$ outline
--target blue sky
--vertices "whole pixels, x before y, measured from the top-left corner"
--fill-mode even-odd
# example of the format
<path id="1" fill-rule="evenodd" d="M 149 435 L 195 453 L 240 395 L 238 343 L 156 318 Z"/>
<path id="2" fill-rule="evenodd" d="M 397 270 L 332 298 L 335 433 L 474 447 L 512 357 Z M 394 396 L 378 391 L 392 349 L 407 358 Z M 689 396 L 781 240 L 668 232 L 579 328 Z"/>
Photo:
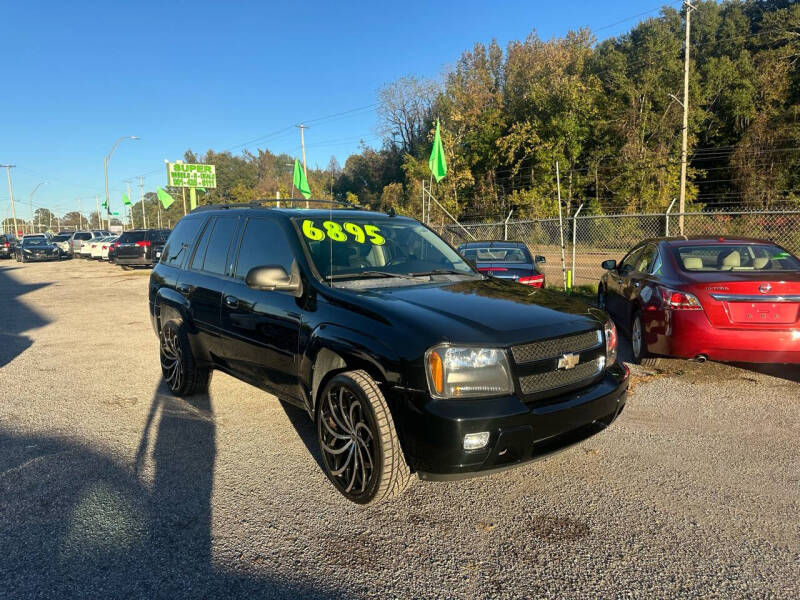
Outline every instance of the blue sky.
<path id="1" fill-rule="evenodd" d="M 263 138 L 244 146 L 300 155 L 298 129 L 264 137 L 303 121 L 312 121 L 306 137 L 308 164 L 325 167 L 333 154 L 343 163 L 361 142 L 378 146 L 375 106 L 377 88 L 407 74 L 437 78 L 476 42 L 520 40 L 535 29 L 545 39 L 587 25 L 602 39 L 626 31 L 639 20 L 659 13 L 656 0 L 588 0 L 488 2 L 465 0 L 456 2 L 352 3 L 307 1 L 302 3 L 242 2 L 6 2 L 0 20 L 0 82 L 0 164 L 17 164 L 11 175 L 20 218 L 28 218 L 28 196 L 38 182 L 47 181 L 36 193 L 33 207 L 46 206 L 61 213 L 77 209 L 79 197 L 92 208 L 95 195 L 103 195 L 103 157 L 120 135 L 137 135 L 142 140 L 124 142 L 115 153 L 109 169 L 112 205 L 118 205 L 125 180 L 146 173 L 145 191 L 164 184 L 163 159 L 179 160 L 187 148 L 200 152 L 209 148 L 241 152 L 243 143 Z M 0 219 L 10 205 L 4 172 L 0 185 Z M 340 117 L 314 121 L 348 111 Z"/>

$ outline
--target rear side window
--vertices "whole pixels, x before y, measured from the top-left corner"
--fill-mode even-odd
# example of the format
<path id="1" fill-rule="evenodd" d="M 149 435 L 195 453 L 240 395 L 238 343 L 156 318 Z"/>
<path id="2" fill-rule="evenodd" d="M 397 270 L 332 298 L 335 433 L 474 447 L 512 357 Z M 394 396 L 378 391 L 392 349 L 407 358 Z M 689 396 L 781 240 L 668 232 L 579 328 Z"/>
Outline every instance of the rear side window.
<path id="1" fill-rule="evenodd" d="M 226 270 L 228 251 L 234 236 L 237 224 L 237 216 L 222 216 L 217 218 L 206 227 L 191 264 L 191 268 L 221 275 L 226 274 Z"/>
<path id="2" fill-rule="evenodd" d="M 235 272 L 235 278 L 244 280 L 250 269 L 260 266 L 281 266 L 290 274 L 294 255 L 286 235 L 278 223 L 269 219 L 251 218 L 246 224 L 238 256 Z"/>
<path id="3" fill-rule="evenodd" d="M 162 243 L 166 241 L 170 233 L 170 230 L 153 230 L 149 232 L 149 239 L 153 242 L 158 243 Z"/>
<path id="4" fill-rule="evenodd" d="M 121 235 L 118 241 L 121 243 L 134 243 L 145 239 L 145 231 L 130 231 L 122 234 Z"/>
<path id="5" fill-rule="evenodd" d="M 200 218 L 182 218 L 178 223 L 172 232 L 162 253 L 161 263 L 178 268 L 184 264 L 193 244 L 197 234 L 204 221 Z"/>

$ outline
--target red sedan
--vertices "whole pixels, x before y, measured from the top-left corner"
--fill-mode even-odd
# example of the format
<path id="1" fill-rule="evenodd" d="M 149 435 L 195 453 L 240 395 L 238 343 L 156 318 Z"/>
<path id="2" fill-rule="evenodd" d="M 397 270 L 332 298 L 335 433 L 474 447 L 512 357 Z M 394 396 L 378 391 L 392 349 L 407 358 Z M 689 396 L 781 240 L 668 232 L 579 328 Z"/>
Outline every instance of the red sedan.
<path id="1" fill-rule="evenodd" d="M 601 278 L 598 289 L 598 305 L 609 313 L 617 325 L 630 334 L 633 357 L 637 363 L 651 354 L 725 361 L 760 363 L 800 363 L 800 261 L 784 249 L 766 241 L 738 238 L 658 238 L 644 241 L 631 250 L 618 265 L 614 259 L 601 263 L 607 271 Z"/>

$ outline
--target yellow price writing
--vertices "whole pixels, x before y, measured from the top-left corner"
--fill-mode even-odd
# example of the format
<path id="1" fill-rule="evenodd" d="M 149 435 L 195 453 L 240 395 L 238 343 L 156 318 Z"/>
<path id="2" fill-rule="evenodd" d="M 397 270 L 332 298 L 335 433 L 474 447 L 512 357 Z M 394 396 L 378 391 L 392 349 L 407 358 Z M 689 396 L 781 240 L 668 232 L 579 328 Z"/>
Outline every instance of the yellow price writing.
<path id="1" fill-rule="evenodd" d="M 330 220 L 322 222 L 321 228 L 316 226 L 312 220 L 305 219 L 302 224 L 302 231 L 306 238 L 316 241 L 320 241 L 327 237 L 333 241 L 340 242 L 345 242 L 349 240 L 348 233 L 355 242 L 362 244 L 368 241 L 374 245 L 384 245 L 386 241 L 384 237 L 380 234 L 380 230 L 377 226 L 368 224 L 361 226 L 355 223 L 349 222 L 342 224 Z"/>

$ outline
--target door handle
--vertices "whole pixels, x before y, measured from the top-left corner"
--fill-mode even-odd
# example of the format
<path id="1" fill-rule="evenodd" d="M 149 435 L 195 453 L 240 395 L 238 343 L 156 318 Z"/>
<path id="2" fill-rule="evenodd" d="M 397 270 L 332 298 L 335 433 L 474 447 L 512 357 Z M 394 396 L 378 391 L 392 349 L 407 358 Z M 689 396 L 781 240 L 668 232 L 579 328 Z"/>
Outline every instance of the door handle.
<path id="1" fill-rule="evenodd" d="M 639 286 L 640 288 L 641 283 L 638 281 L 637 280 L 634 284 L 634 286 L 638 288 Z"/>
<path id="2" fill-rule="evenodd" d="M 193 286 L 186 284 L 179 284 L 177 287 L 177 291 L 183 294 L 187 294 L 192 292 L 191 291 L 195 288 Z"/>
<path id="3" fill-rule="evenodd" d="M 237 308 L 239 304 L 239 300 L 235 297 L 229 295 L 225 297 L 225 302 L 228 307 L 233 308 Z"/>

